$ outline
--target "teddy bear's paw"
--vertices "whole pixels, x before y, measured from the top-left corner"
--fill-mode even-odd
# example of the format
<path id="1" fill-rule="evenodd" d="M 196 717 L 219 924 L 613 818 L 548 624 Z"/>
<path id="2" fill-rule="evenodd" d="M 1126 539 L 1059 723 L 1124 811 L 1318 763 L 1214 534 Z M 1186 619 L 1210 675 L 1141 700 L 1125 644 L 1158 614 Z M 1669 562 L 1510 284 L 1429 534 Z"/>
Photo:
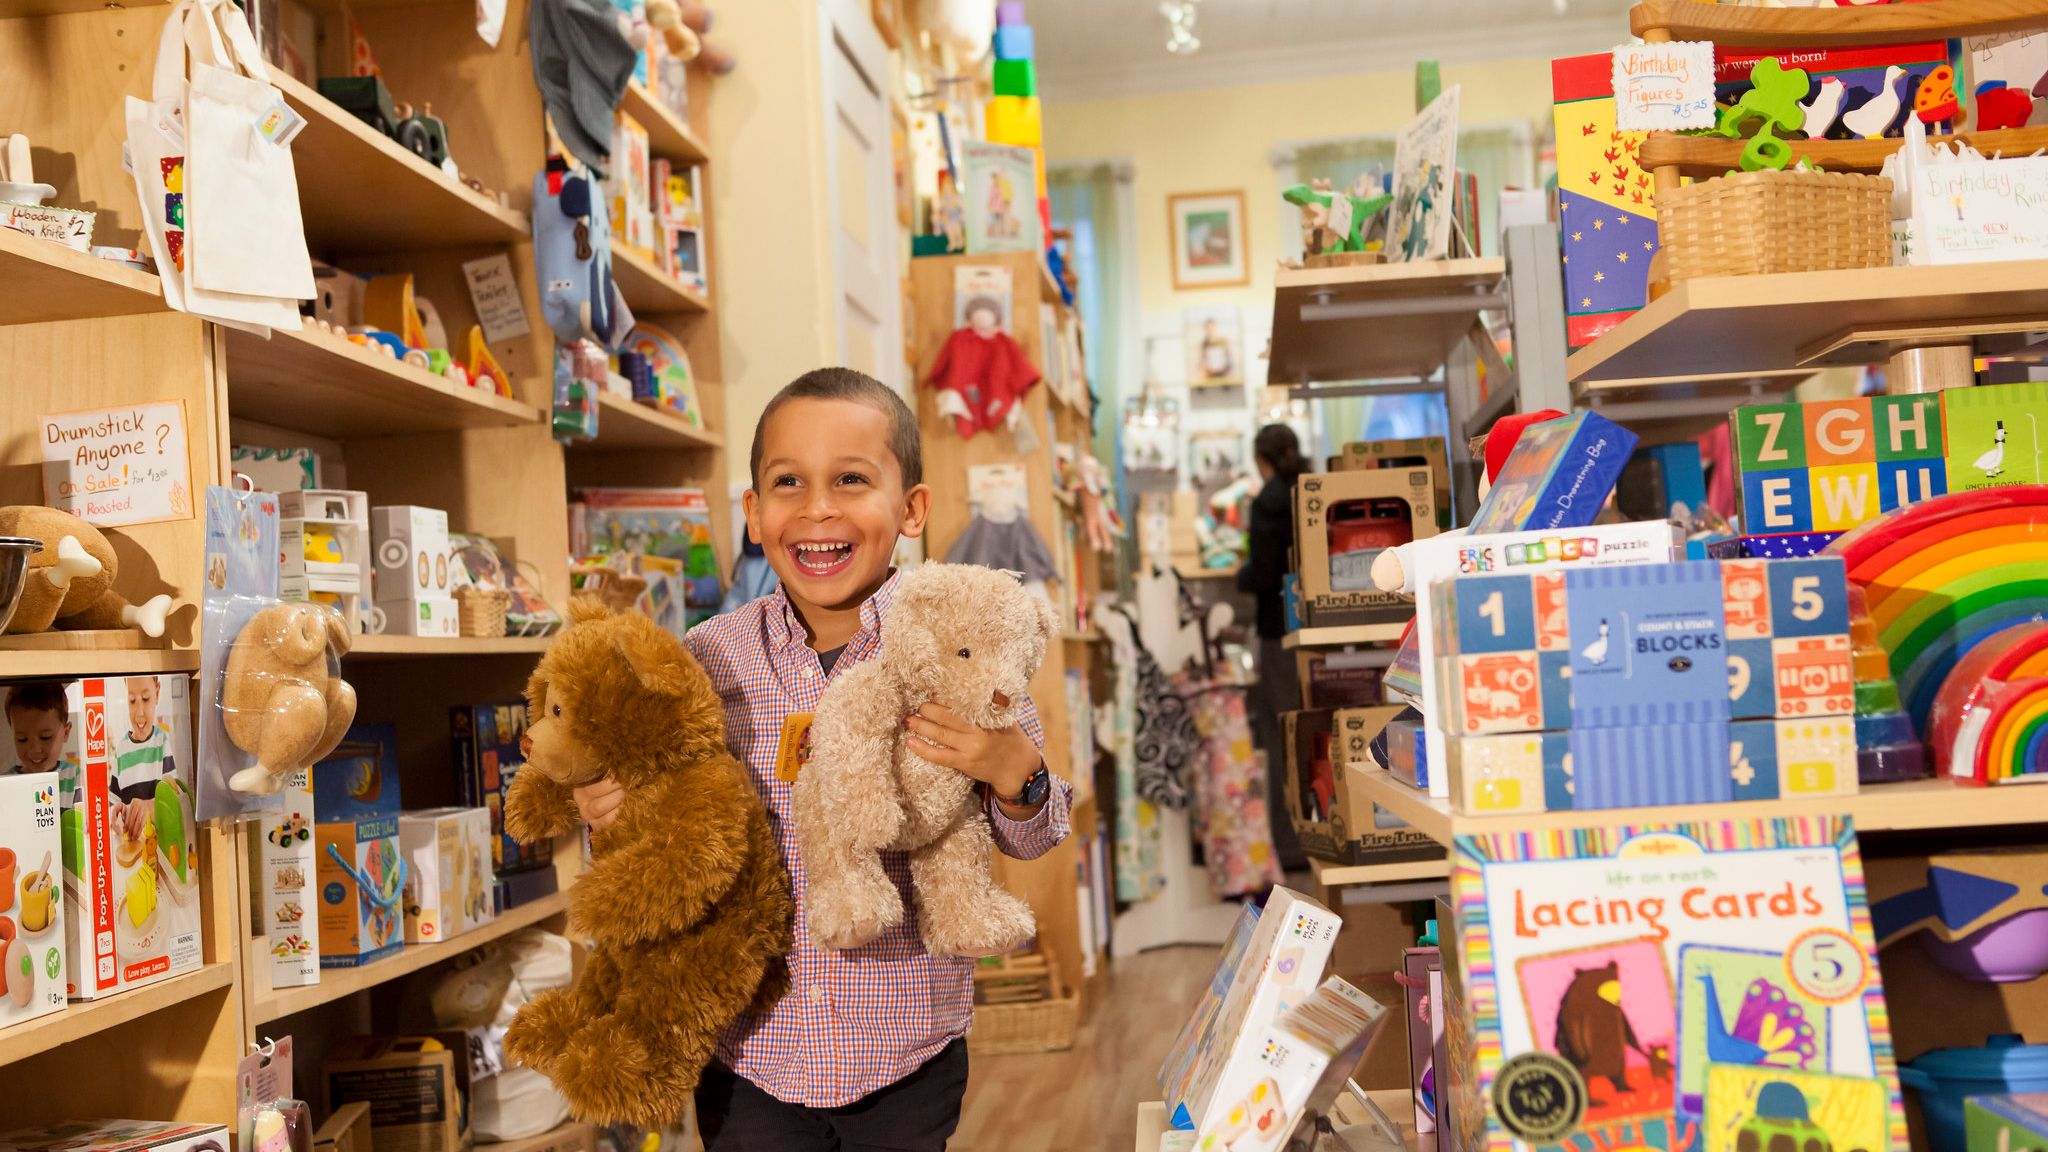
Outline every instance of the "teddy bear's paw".
<path id="1" fill-rule="evenodd" d="M 551 1077 L 579 1117 L 590 1121 L 628 1123 L 658 1129 L 677 1119 L 695 1085 L 701 1061 L 690 1064 L 676 1050 L 657 1054 L 648 1039 L 617 1016 L 591 1019 L 569 1040 Z"/>
<path id="2" fill-rule="evenodd" d="M 902 922 L 904 911 L 900 893 L 878 869 L 871 877 L 858 872 L 824 884 L 812 883 L 805 897 L 807 919 L 813 938 L 820 946 L 836 950 L 850 950 L 871 942 L 888 929 Z"/>
<path id="3" fill-rule="evenodd" d="M 1036 930 L 1033 914 L 1026 903 L 1005 891 L 992 887 L 986 897 L 975 906 L 971 916 L 954 919 L 921 916 L 926 950 L 936 956 L 982 958 L 1007 954 L 1029 940 Z"/>
<path id="4" fill-rule="evenodd" d="M 519 1009 L 505 1036 L 505 1052 L 516 1062 L 552 1078 L 567 1041 L 582 1022 L 569 991 L 562 989 L 551 989 L 541 994 Z"/>

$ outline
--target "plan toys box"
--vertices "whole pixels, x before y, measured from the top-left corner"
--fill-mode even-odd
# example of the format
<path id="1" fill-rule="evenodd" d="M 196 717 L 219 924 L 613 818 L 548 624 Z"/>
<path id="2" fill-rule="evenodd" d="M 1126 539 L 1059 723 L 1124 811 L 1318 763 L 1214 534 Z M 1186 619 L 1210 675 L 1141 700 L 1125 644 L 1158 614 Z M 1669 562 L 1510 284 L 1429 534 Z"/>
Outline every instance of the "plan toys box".
<path id="1" fill-rule="evenodd" d="M 1397 668 L 1410 662 L 1412 647 L 1428 744 L 1426 762 L 1445 763 L 1444 737 L 1458 731 L 1449 718 L 1453 705 L 1444 699 L 1436 668 L 1442 655 L 1437 613 L 1424 607 L 1438 582 L 1471 576 L 1602 566 L 1667 563 L 1681 555 L 1684 533 L 1666 520 L 1595 526 L 1559 532 L 1532 531 L 1486 535 L 1447 535 L 1416 544 L 1405 557 L 1415 570 L 1407 574 L 1419 602 L 1415 625 L 1396 660 Z M 1441 797 L 1451 794 L 1441 771 L 1430 779 L 1430 794 Z M 1558 694 L 1551 706 L 1560 710 L 1568 705 L 1561 682 L 1552 691 Z M 1548 664 L 1562 669 L 1561 649 L 1548 658 Z"/>
<path id="2" fill-rule="evenodd" d="M 492 830 L 487 809 L 450 807 L 403 813 L 399 819 L 400 846 L 405 860 L 405 938 L 407 943 L 433 943 L 476 929 L 493 921 L 495 878 L 491 871 Z"/>
<path id="3" fill-rule="evenodd" d="M 1266 1027 L 1258 1048 L 1227 1068 L 1216 1093 L 1229 1106 L 1213 1112 L 1199 1130 L 1198 1148 L 1280 1148 L 1311 1108 L 1328 1108 L 1387 1015 L 1386 1007 L 1334 975 L 1317 987 L 1301 1004 Z"/>
<path id="4" fill-rule="evenodd" d="M 1370 746 L 1383 727 L 1402 710 L 1394 705 L 1363 708 L 1290 712 L 1280 716 L 1286 756 L 1284 790 L 1290 816 L 1305 852 L 1341 864 L 1389 863 L 1434 858 L 1442 851 L 1426 836 L 1366 797 L 1362 780 L 1373 764 Z"/>
<path id="5" fill-rule="evenodd" d="M 1582 527 L 1594 523 L 1639 440 L 1634 434 L 1595 412 L 1585 411 L 1526 427 L 1469 526 L 1473 535 L 1532 530 L 1555 530 Z"/>
<path id="6" fill-rule="evenodd" d="M 1445 438 L 1432 436 L 1347 442 L 1332 464 L 1332 471 L 1368 470 L 1390 468 L 1429 467 L 1435 482 L 1434 495 L 1439 531 L 1446 531 L 1453 526 L 1453 516 L 1450 463 Z"/>
<path id="7" fill-rule="evenodd" d="M 375 553 L 374 600 L 392 613 L 404 601 L 448 600 L 454 592 L 449 570 L 451 561 L 448 518 L 446 511 L 416 506 L 379 506 L 370 510 L 370 527 Z"/>
<path id="8" fill-rule="evenodd" d="M 1905 1148 L 1907 1136 L 1856 837 L 1844 818 L 1813 817 L 1797 820 L 1718 820 L 1623 828 L 1590 828 L 1559 836 L 1488 834 L 1460 837 L 1452 851 L 1451 896 L 1456 908 L 1456 964 L 1446 943 L 1445 977 L 1463 982 L 1454 1003 L 1470 1016 L 1470 1062 L 1452 1075 L 1474 1074 L 1473 1091 L 1455 1091 L 1451 1129 L 1460 1148 L 1507 1152 L 1611 1146 L 1627 1131 L 1632 1148 L 1682 1148 L 1696 1131 L 1700 1152 L 1766 1149 L 1788 1132 L 1838 1150 Z"/>
<path id="9" fill-rule="evenodd" d="M 189 733 L 188 676 L 175 674 L 15 682 L 0 692 L 0 756 L 11 756 L 13 771 L 56 772 L 63 890 L 49 895 L 67 905 L 63 934 L 68 959 L 67 992 L 70 999 L 91 1000 L 196 968 L 202 963 L 197 844 L 191 785 L 193 762 Z M 20 871 L 34 869 L 41 856 L 16 862 Z M 140 832 L 131 839 L 128 822 L 139 816 Z"/>
<path id="10" fill-rule="evenodd" d="M 1218 1089 L 1230 1071 L 1257 1060 L 1266 1028 L 1285 1012 L 1303 1002 L 1321 979 L 1342 922 L 1337 913 L 1286 887 L 1274 887 L 1262 912 L 1247 905 L 1196 1008 L 1178 1035 L 1159 1073 L 1159 1084 L 1174 1128 L 1205 1131 L 1239 1101 L 1225 1098 Z"/>
<path id="11" fill-rule="evenodd" d="M 320 967 L 357 967 L 398 952 L 404 945 L 402 897 L 405 867 L 399 849 L 400 780 L 397 761 L 395 728 L 388 724 L 359 724 L 351 727 L 335 751 L 312 768 Z"/>
<path id="12" fill-rule="evenodd" d="M 541 868 L 552 860 L 552 843 L 523 844 L 504 833 L 503 801 L 524 761 L 521 745 L 527 719 L 525 702 L 457 706 L 450 710 L 451 738 L 457 776 L 458 798 L 463 805 L 488 810 L 492 834 L 492 871 L 502 879 L 515 872 Z"/>
<path id="13" fill-rule="evenodd" d="M 1413 614 L 1413 605 L 1405 596 L 1377 591 L 1370 578 L 1371 562 L 1385 549 L 1436 535 L 1435 481 L 1429 467 L 1309 474 L 1298 478 L 1294 499 L 1296 520 L 1295 543 L 1300 581 L 1300 609 L 1304 626 L 1314 628 L 1377 624 L 1404 624 Z"/>
<path id="14" fill-rule="evenodd" d="M 265 934 L 270 953 L 270 986 L 278 989 L 319 983 L 319 918 L 314 882 L 320 870 L 314 837 L 315 809 L 311 767 L 301 767 L 284 776 L 281 807 L 260 814 L 261 839 L 252 841 L 252 875 L 261 887 Z"/>
<path id="15" fill-rule="evenodd" d="M 2043 443 L 2044 424 L 2048 424 L 2048 382 L 2035 381 L 1951 389 L 1940 394 L 1946 442 L 1948 490 L 1965 491 L 2014 484 L 2037 484 L 2048 482 L 2048 443 Z"/>
<path id="16" fill-rule="evenodd" d="M 230 1138 L 227 1127 L 217 1124 L 119 1120 L 66 1121 L 0 1135 L 0 1152 L 221 1152 L 229 1146 Z"/>
<path id="17" fill-rule="evenodd" d="M 61 860 L 57 773 L 47 772 L 30 775 L 0 774 L 0 1037 L 8 1026 L 64 1009 L 67 998 L 65 903 L 56 865 L 44 866 L 41 862 Z"/>
<path id="18" fill-rule="evenodd" d="M 1731 416 L 1732 443 L 1741 490 L 1743 533 L 1752 536 L 1838 532 L 1869 521 L 1884 512 L 1936 496 L 1953 487 L 1952 468 L 1945 476 L 1943 403 L 1938 395 L 1869 396 L 1839 401 L 1753 405 L 1737 408 Z"/>

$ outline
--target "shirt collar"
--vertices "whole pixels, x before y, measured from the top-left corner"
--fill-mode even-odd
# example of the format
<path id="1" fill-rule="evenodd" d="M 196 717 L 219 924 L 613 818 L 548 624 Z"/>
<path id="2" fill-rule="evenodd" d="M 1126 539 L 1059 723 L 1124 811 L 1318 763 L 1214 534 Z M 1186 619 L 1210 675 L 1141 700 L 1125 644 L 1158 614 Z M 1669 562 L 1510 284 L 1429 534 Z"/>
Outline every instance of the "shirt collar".
<path id="1" fill-rule="evenodd" d="M 805 629 L 782 588 L 779 584 L 767 605 L 766 622 L 769 649 L 780 652 L 807 645 Z M 891 606 L 901 572 L 893 569 L 888 578 L 860 607 L 861 634 L 878 637 L 882 620 Z"/>

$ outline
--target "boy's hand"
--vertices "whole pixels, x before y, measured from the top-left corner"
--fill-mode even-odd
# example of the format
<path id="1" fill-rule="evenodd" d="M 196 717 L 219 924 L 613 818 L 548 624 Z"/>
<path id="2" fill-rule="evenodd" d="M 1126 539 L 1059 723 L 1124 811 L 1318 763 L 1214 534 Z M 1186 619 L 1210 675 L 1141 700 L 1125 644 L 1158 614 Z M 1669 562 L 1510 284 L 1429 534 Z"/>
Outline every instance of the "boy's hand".
<path id="1" fill-rule="evenodd" d="M 125 801 L 120 810 L 119 817 L 125 838 L 130 841 L 138 840 L 142 837 L 145 827 L 153 821 L 154 800 L 136 798 Z"/>
<path id="2" fill-rule="evenodd" d="M 622 807 L 625 794 L 623 787 L 606 776 L 590 784 L 574 788 L 572 796 L 580 817 L 593 832 L 604 832 L 615 822 Z"/>
<path id="3" fill-rule="evenodd" d="M 1041 751 L 1017 724 L 1000 730 L 987 730 L 969 723 L 951 710 L 936 704 L 926 704 L 906 722 L 918 754 L 935 764 L 955 770 L 989 786 L 998 798 L 1019 795 L 1041 762 Z"/>

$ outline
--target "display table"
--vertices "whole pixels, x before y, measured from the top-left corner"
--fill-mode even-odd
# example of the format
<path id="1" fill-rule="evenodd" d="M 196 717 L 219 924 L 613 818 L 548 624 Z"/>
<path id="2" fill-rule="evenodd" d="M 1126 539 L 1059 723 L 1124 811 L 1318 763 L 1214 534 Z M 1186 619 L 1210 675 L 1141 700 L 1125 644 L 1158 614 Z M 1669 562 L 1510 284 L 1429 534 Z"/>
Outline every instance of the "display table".
<path id="1" fill-rule="evenodd" d="M 1414 1130 L 1412 1097 L 1408 1090 L 1380 1090 L 1366 1093 L 1373 1101 L 1399 1128 L 1403 1139 L 1400 1147 L 1390 1143 L 1378 1126 L 1371 1121 L 1348 1093 L 1340 1096 L 1334 1108 L 1337 1130 L 1356 1152 L 1420 1152 L 1435 1141 L 1422 1139 Z M 1150 1101 L 1138 1105 L 1134 1152 L 1157 1152 L 1161 1136 L 1168 1130 L 1168 1114 L 1163 1102 Z"/>

